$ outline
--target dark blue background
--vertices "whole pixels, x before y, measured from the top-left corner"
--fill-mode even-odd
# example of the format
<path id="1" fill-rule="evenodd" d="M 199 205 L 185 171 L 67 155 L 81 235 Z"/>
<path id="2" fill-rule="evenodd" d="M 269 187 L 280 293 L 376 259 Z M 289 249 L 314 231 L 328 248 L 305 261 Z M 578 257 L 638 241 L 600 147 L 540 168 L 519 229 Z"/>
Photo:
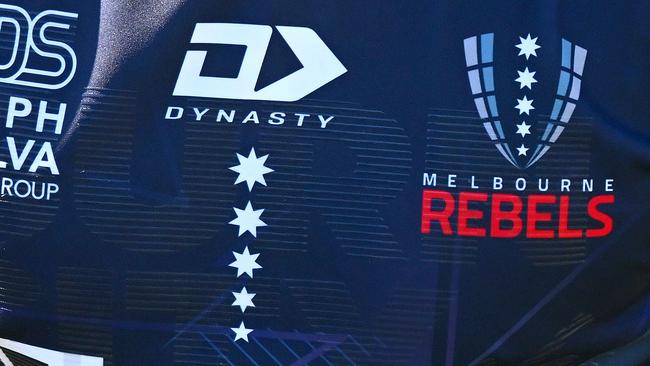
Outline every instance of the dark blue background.
<path id="1" fill-rule="evenodd" d="M 133 92 L 137 97 L 134 151 L 131 162 L 131 193 L 136 200 L 152 207 L 174 202 L 180 193 L 184 126 L 163 124 L 161 118 L 167 105 L 183 104 L 170 94 L 196 22 L 227 22 L 308 27 L 314 29 L 349 71 L 310 95 L 310 99 L 354 102 L 366 108 L 380 110 L 404 129 L 412 156 L 409 179 L 395 198 L 385 203 L 379 211 L 406 257 L 396 260 L 346 256 L 336 245 L 336 239 L 315 211 L 309 216 L 310 250 L 305 256 L 268 257 L 264 272 L 274 278 L 314 278 L 345 281 L 369 333 L 377 332 L 375 321 L 398 288 L 407 283 L 419 289 L 450 294 L 450 300 L 436 309 L 444 315 L 408 315 L 425 329 L 421 337 L 403 340 L 414 348 L 409 359 L 364 357 L 357 364 L 466 365 L 482 356 L 492 357 L 495 365 L 519 365 L 523 362 L 576 365 L 596 355 L 632 342 L 648 330 L 648 194 L 650 143 L 649 107 L 645 88 L 648 84 L 648 5 L 642 2 L 580 1 L 446 1 L 380 1 L 192 1 L 178 8 L 169 22 L 153 27 L 152 37 L 125 36 L 129 24 L 119 20 L 121 12 L 148 11 L 144 2 L 116 2 L 103 8 L 115 18 L 105 28 L 116 35 L 111 48 L 121 44 L 127 57 L 113 59 L 114 71 L 98 70 L 95 60 L 100 13 L 99 4 L 89 1 L 22 1 L 17 4 L 36 12 L 50 7 L 80 13 L 75 46 L 79 64 L 74 81 L 54 96 L 70 103 L 69 111 L 76 110 L 87 85 Z M 479 241 L 477 259 L 471 266 L 422 261 L 420 228 L 421 173 L 436 168 L 425 164 L 427 114 L 438 109 L 474 110 L 466 79 L 462 42 L 467 37 L 490 32 L 512 45 L 528 33 L 539 37 L 550 60 L 535 61 L 540 73 L 555 70 L 560 37 L 567 38 L 588 49 L 582 96 L 576 115 L 591 119 L 590 170 L 592 177 L 611 177 L 616 179 L 615 230 L 609 238 L 589 240 L 584 260 L 578 264 L 543 268 L 532 265 L 513 242 Z M 166 342 L 175 334 L 173 315 L 128 311 L 125 280 L 133 270 L 231 274 L 226 256 L 234 247 L 220 244 L 235 237 L 228 226 L 216 237 L 188 250 L 165 253 L 135 253 L 106 242 L 88 229 L 76 209 L 74 190 L 75 146 L 82 138 L 71 123 L 67 139 L 61 141 L 58 158 L 62 168 L 62 199 L 56 218 L 46 229 L 25 237 L 7 234 L 0 255 L 7 263 L 0 298 L 35 292 L 36 300 L 25 308 L 11 306 L 2 314 L 0 336 L 31 344 L 78 353 L 101 355 L 117 365 L 172 365 L 174 358 Z M 99 312 L 73 318 L 62 316 L 59 293 L 62 267 L 68 268 L 73 283 L 75 268 L 107 272 L 108 293 L 87 289 Z M 299 66 L 275 33 L 264 65 L 260 85 L 267 84 Z M 93 322 L 97 318 L 104 319 L 92 331 L 103 332 L 112 343 L 63 344 L 61 334 L 69 323 Z M 277 331 L 312 330 L 306 320 L 295 315 L 301 305 L 287 300 L 279 321 L 268 325 Z M 332 158 L 319 160 L 317 169 L 334 174 L 350 171 L 331 144 L 316 150 Z M 557 334 L 580 314 L 590 314 L 594 320 L 563 339 Z M 240 140 L 240 154 L 253 145 L 263 147 L 255 130 L 247 127 Z M 11 273 L 14 267 L 30 275 L 39 290 L 26 289 Z M 497 45 L 497 61 L 512 71 L 519 64 Z M 562 340 L 541 359 L 529 360 L 558 337 Z M 232 72 L 233 64 L 227 61 L 205 72 Z M 497 85 L 513 86 L 511 74 L 497 74 Z M 237 208 L 249 199 L 242 186 L 235 193 Z M 539 98 L 549 98 L 555 85 L 544 84 Z M 516 173 L 503 158 L 503 175 Z M 104 78 L 89 80 L 93 65 Z M 162 19 L 155 11 L 143 23 Z M 227 47 L 214 50 L 219 54 L 234 54 Z M 245 103 L 242 108 L 261 108 L 259 103 Z M 570 153 L 571 144 L 553 147 Z M 394 318 L 396 328 L 410 319 Z M 80 111 L 74 121 L 88 119 Z M 341 334 L 356 332 L 340 327 Z M 165 324 L 154 330 L 150 324 Z"/>

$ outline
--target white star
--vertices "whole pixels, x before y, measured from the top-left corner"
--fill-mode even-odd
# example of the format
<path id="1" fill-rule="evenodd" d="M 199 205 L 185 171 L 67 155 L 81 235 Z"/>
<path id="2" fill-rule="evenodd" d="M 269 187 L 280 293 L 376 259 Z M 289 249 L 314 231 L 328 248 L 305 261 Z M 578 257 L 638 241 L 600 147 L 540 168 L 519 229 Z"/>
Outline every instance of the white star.
<path id="1" fill-rule="evenodd" d="M 524 146 L 524 144 L 523 143 L 520 147 L 516 148 L 518 152 L 518 156 L 524 155 L 522 156 L 527 156 L 527 152 L 529 149 Z"/>
<path id="2" fill-rule="evenodd" d="M 243 320 L 238 328 L 231 328 L 231 330 L 235 333 L 235 337 L 234 341 L 236 342 L 237 340 L 242 339 L 247 342 L 248 342 L 248 334 L 250 334 L 253 330 L 254 329 L 249 329 L 245 327 Z"/>
<path id="3" fill-rule="evenodd" d="M 247 158 L 237 153 L 237 158 L 239 161 L 239 165 L 231 167 L 229 169 L 238 173 L 239 174 L 234 184 L 238 184 L 245 181 L 248 187 L 250 192 L 257 181 L 264 186 L 267 186 L 263 175 L 275 171 L 269 168 L 264 165 L 268 157 L 268 154 L 258 158 L 256 155 L 254 148 L 252 148 Z"/>
<path id="4" fill-rule="evenodd" d="M 228 265 L 231 267 L 237 268 L 237 277 L 239 277 L 245 273 L 251 278 L 253 278 L 253 270 L 263 268 L 256 261 L 259 256 L 259 253 L 254 254 L 250 254 L 248 247 L 246 246 L 243 252 L 241 253 L 232 252 L 235 257 L 235 261 Z"/>
<path id="5" fill-rule="evenodd" d="M 248 293 L 246 287 L 242 287 L 244 288 L 239 292 L 232 292 L 236 300 L 232 304 L 232 306 L 240 306 L 242 313 L 244 313 L 247 307 L 256 307 L 252 301 L 252 299 L 257 295 L 254 293 Z"/>
<path id="6" fill-rule="evenodd" d="M 525 121 L 524 121 L 520 124 L 516 125 L 517 127 L 517 134 L 521 134 L 522 138 L 524 138 L 526 134 L 531 134 L 530 129 L 531 125 L 527 125 Z"/>
<path id="7" fill-rule="evenodd" d="M 530 116 L 530 110 L 535 109 L 532 105 L 533 100 L 528 100 L 526 96 L 525 95 L 523 99 L 517 99 L 518 104 L 514 108 L 519 109 L 519 113 L 520 115 L 524 113 L 525 113 Z"/>
<path id="8" fill-rule="evenodd" d="M 535 72 L 530 72 L 527 66 L 523 72 L 519 71 L 516 72 L 520 75 L 519 76 L 515 81 L 520 83 L 520 89 L 524 89 L 522 88 L 527 87 L 532 90 L 532 83 L 536 83 L 537 81 L 533 76 L 537 73 Z"/>
<path id="9" fill-rule="evenodd" d="M 253 210 L 250 200 L 246 206 L 244 210 L 234 207 L 233 209 L 238 217 L 229 222 L 229 224 L 239 226 L 238 236 L 242 235 L 247 231 L 251 233 L 255 238 L 257 233 L 257 227 L 263 227 L 268 225 L 259 218 L 265 209 Z"/>
<path id="10" fill-rule="evenodd" d="M 525 39 L 519 36 L 520 42 L 521 43 L 515 46 L 520 49 L 518 56 L 519 55 L 524 55 L 528 61 L 530 55 L 537 56 L 536 50 L 542 47 L 538 45 L 537 46 L 536 42 L 538 38 L 536 37 L 532 39 L 531 39 L 530 32 Z"/>

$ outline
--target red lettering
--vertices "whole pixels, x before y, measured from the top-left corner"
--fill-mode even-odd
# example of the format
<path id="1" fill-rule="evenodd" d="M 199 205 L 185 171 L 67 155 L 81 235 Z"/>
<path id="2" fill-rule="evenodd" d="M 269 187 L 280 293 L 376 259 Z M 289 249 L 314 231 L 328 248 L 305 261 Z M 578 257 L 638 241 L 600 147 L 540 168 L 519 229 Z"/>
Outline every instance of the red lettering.
<path id="1" fill-rule="evenodd" d="M 599 196 L 592 197 L 588 203 L 588 213 L 591 218 L 598 221 L 602 224 L 602 228 L 590 229 L 586 229 L 586 237 L 600 237 L 608 235 L 613 231 L 613 219 L 607 214 L 599 210 L 598 206 L 602 204 L 613 204 L 615 199 L 614 195 L 599 195 Z"/>
<path id="2" fill-rule="evenodd" d="M 454 210 L 455 201 L 452 195 L 448 192 L 436 190 L 427 190 L 429 189 L 423 191 L 421 226 L 421 232 L 427 234 L 431 232 L 431 221 L 438 221 L 444 235 L 452 235 L 453 233 L 450 223 L 450 217 Z M 432 211 L 432 200 L 441 200 L 444 204 L 442 211 Z"/>
<path id="3" fill-rule="evenodd" d="M 566 239 L 602 237 L 610 234 L 613 229 L 613 218 L 602 210 L 601 205 L 614 204 L 615 195 L 601 195 L 593 197 L 588 201 L 587 212 L 590 218 L 600 224 L 597 228 L 571 227 L 570 223 L 571 195 L 535 194 L 524 197 L 514 194 L 503 193 L 465 192 L 452 193 L 442 190 L 424 189 L 422 199 L 421 234 L 431 234 L 433 227 L 435 221 L 444 236 L 454 235 L 455 230 L 458 236 L 473 237 L 485 237 L 488 233 L 491 238 L 515 238 L 523 235 L 532 239 L 550 239 L 555 238 Z M 486 218 L 486 203 L 492 207 L 488 225 Z M 452 216 L 457 208 L 457 215 L 454 219 L 455 229 L 452 225 Z M 527 207 L 525 219 L 523 215 L 525 198 Z"/>
<path id="4" fill-rule="evenodd" d="M 538 204 L 552 204 L 556 202 L 556 195 L 529 195 L 528 200 L 527 221 L 526 236 L 529 238 L 554 238 L 554 230 L 547 230 L 537 229 L 537 223 L 544 222 L 549 222 L 553 219 L 551 213 L 547 212 L 538 212 Z"/>
<path id="5" fill-rule="evenodd" d="M 569 197 L 565 195 L 560 196 L 559 219 L 559 223 L 558 238 L 581 238 L 583 235 L 583 231 L 580 229 L 573 229 L 569 228 Z"/>
<path id="6" fill-rule="evenodd" d="M 492 208 L 490 232 L 492 237 L 505 238 L 512 238 L 518 236 L 522 230 L 522 221 L 520 217 L 523 205 L 520 197 L 510 194 L 492 194 Z M 506 211 L 502 210 L 502 203 L 506 202 L 512 204 L 513 207 L 511 211 Z M 503 221 L 508 221 L 512 223 L 512 229 L 502 229 L 501 225 Z"/>
<path id="7" fill-rule="evenodd" d="M 461 192 L 459 196 L 458 219 L 458 234 L 461 236 L 469 236 L 482 237 L 486 236 L 486 230 L 483 228 L 473 227 L 469 227 L 468 221 L 472 219 L 481 220 L 484 216 L 483 211 L 469 209 L 469 201 L 486 202 L 488 198 L 487 193 Z"/>

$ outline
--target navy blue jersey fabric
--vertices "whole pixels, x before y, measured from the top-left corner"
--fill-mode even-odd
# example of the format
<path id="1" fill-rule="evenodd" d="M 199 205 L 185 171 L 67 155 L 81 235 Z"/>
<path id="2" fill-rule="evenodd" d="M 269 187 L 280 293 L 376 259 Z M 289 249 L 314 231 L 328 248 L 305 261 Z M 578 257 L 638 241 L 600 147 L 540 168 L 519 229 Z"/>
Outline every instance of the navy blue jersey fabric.
<path id="1" fill-rule="evenodd" d="M 650 220 L 650 106 L 647 102 L 650 6 L 643 2 L 581 1 L 269 1 L 137 0 L 68 1 L 4 0 L 34 16 L 48 9 L 78 14 L 71 28 L 50 36 L 70 45 L 76 56 L 75 76 L 62 88 L 50 89 L 0 80 L 0 115 L 9 110 L 11 96 L 31 100 L 31 115 L 16 118 L 11 128 L 4 117 L 0 157 L 9 164 L 0 173 L 9 180 L 57 184 L 51 199 L 23 198 L 10 188 L 0 199 L 0 338 L 67 353 L 101 357 L 104 365 L 619 365 L 642 365 L 650 360 L 650 249 L 647 231 Z M 206 51 L 200 74 L 235 79 L 252 45 L 190 42 L 197 24 L 260 24 L 272 32 L 255 86 L 257 92 L 306 66 L 297 43 L 281 30 L 311 29 L 346 70 L 290 102 L 279 97 L 239 98 L 173 94 L 187 51 Z M 515 162 L 499 151 L 486 128 L 498 135 L 493 113 L 484 120 L 467 76 L 474 68 L 465 45 L 475 36 L 481 65 L 486 64 L 488 39 L 493 39 L 494 82 L 505 138 Z M 463 235 L 456 217 L 495 198 L 494 176 L 503 178 L 504 191 L 524 203 L 521 232 L 509 237 L 495 237 L 488 209 L 468 223 L 487 230 Z M 563 39 L 587 51 L 583 71 L 565 68 L 579 90 L 570 122 L 556 121 L 551 110 L 559 92 Z M 452 215 L 450 233 L 422 213 L 427 190 L 443 191 L 457 204 L 463 191 L 488 193 Z M 552 195 L 548 205 L 550 238 L 529 232 L 531 195 Z M 253 150 L 272 171 L 249 187 L 232 168 Z M 40 101 L 47 101 L 52 114 L 59 102 L 67 105 L 60 135 L 46 121 L 45 132 L 34 130 Z M 600 225 L 589 202 L 597 194 L 616 197 L 598 209 L 611 219 L 611 231 L 587 233 Z M 29 169 L 45 140 L 51 142 L 59 174 L 45 168 Z M 0 26 L 0 63 L 10 61 L 15 32 L 8 21 Z M 249 203 L 254 210 L 263 209 L 255 234 L 234 221 Z M 547 125 L 562 135 L 540 139 L 551 148 L 533 164 L 525 166 Z M 258 255 L 259 268 L 242 275 L 232 263 L 246 251 Z M 243 286 L 254 294 L 255 308 L 232 305 Z M 40 364 L 22 357 L 0 342 L 0 350 L 12 364 Z M 30 68 L 56 70 L 56 60 L 30 56 Z M 515 80 L 525 68 L 536 71 L 535 83 L 526 88 Z M 534 99 L 536 116 L 516 110 L 523 96 Z M 36 140 L 21 169 L 12 163 L 31 139 Z M 536 54 L 518 54 L 528 35 L 537 40 Z M 550 190 L 540 193 L 537 178 L 550 178 Z M 251 330 L 246 339 L 235 339 L 240 324 Z M 567 214 L 560 210 L 560 195 L 571 201 Z M 572 180 L 571 191 L 561 190 L 560 179 Z M 525 190 L 515 187 L 518 176 L 529 181 Z M 593 180 L 594 191 L 584 191 L 583 179 Z M 528 134 L 514 125 L 523 122 L 532 126 Z M 15 139 L 19 150 L 12 153 L 7 136 Z M 566 228 L 559 217 L 567 217 L 576 237 Z M 437 173 L 436 187 L 422 178 Z"/>

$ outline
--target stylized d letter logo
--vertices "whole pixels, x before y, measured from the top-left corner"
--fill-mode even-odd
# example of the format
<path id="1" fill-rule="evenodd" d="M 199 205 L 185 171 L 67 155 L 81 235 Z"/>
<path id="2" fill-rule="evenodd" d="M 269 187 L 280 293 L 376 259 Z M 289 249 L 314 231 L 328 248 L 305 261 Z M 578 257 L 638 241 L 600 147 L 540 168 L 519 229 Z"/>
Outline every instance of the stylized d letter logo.
<path id="1" fill-rule="evenodd" d="M 246 51 L 244 55 L 239 74 L 236 78 L 211 77 L 199 75 L 208 52 L 191 50 L 186 53 L 173 94 L 177 96 L 187 96 L 234 99 L 280 101 L 295 102 L 346 72 L 345 68 L 314 31 L 308 28 L 283 26 L 276 27 L 291 49 L 302 64 L 302 68 L 256 92 L 255 87 L 273 30 L 270 26 L 245 24 L 217 23 L 198 23 L 195 28 L 190 43 L 230 44 L 247 46 Z"/>

